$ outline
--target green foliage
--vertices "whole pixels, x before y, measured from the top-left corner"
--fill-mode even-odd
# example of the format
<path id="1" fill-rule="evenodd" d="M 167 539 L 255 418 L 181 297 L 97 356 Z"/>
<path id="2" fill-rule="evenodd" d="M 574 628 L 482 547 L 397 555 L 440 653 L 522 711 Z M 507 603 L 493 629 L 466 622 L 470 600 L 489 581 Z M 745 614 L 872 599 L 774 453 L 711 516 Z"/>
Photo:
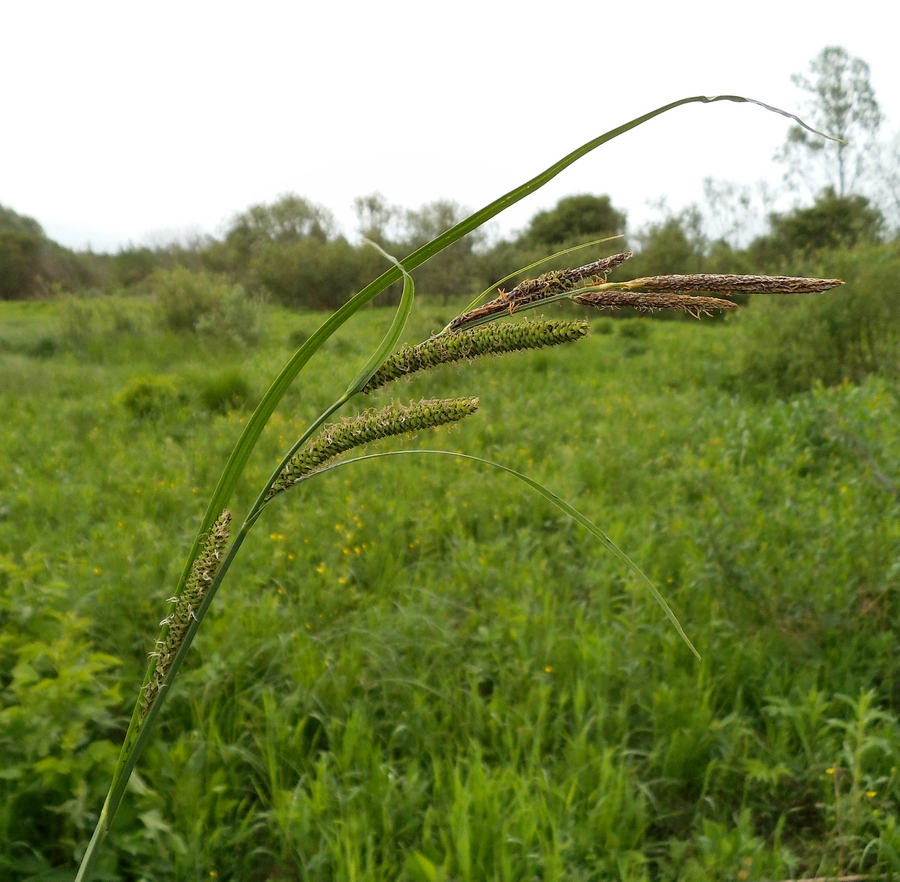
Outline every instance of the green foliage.
<path id="1" fill-rule="evenodd" d="M 477 250 L 484 242 L 484 233 L 479 230 L 454 243 L 416 271 L 414 277 L 418 291 L 427 296 L 436 296 L 446 302 L 448 298 L 471 295 L 478 289 Z M 398 243 L 388 243 L 388 249 L 403 254 L 413 251 L 439 235 L 466 217 L 469 212 L 455 203 L 443 199 L 423 206 L 419 210 L 406 212 L 404 234 Z"/>
<path id="2" fill-rule="evenodd" d="M 634 320 L 625 322 L 618 327 L 619 335 L 627 339 L 636 340 L 646 340 L 650 332 L 649 324 L 645 321 Z"/>
<path id="3" fill-rule="evenodd" d="M 521 237 L 522 244 L 547 252 L 551 252 L 578 242 L 623 233 L 626 221 L 625 214 L 613 208 L 610 197 L 581 194 L 561 198 L 553 209 L 542 211 L 535 214 Z"/>
<path id="4" fill-rule="evenodd" d="M 206 272 L 196 272 L 180 267 L 169 271 L 158 270 L 149 278 L 148 283 L 158 303 L 161 324 L 169 330 L 184 333 L 194 333 L 210 341 L 249 345 L 257 344 L 262 338 L 264 332 L 262 312 L 259 305 L 247 295 L 243 288 Z"/>
<path id="5" fill-rule="evenodd" d="M 307 200 L 294 194 L 286 194 L 270 205 L 260 204 L 252 206 L 232 221 L 226 240 L 239 240 L 249 243 L 249 247 L 256 243 L 264 241 L 293 242 L 312 237 L 324 242 L 333 237 L 335 224 L 330 212 L 322 206 L 312 204 Z"/>
<path id="6" fill-rule="evenodd" d="M 251 388 L 243 374 L 236 370 L 230 370 L 221 374 L 203 379 L 199 385 L 199 392 L 201 403 L 209 412 L 223 414 L 244 407 L 251 397 Z"/>
<path id="7" fill-rule="evenodd" d="M 649 226 L 640 236 L 640 249 L 621 271 L 627 270 L 627 277 L 648 276 L 667 273 L 694 273 L 705 271 L 705 256 L 706 242 L 700 230 L 701 218 L 696 210 L 687 210 L 677 215 L 670 215 L 660 222 Z"/>
<path id="8" fill-rule="evenodd" d="M 204 260 L 209 267 L 215 271 L 242 274 L 263 249 L 273 244 L 287 246 L 311 239 L 323 244 L 333 238 L 335 226 L 333 218 L 328 210 L 294 194 L 285 194 L 274 203 L 254 205 L 233 219 L 222 242 L 212 242 L 205 251 Z"/>
<path id="9" fill-rule="evenodd" d="M 40 239 L 44 237 L 44 231 L 40 224 L 32 218 L 18 214 L 13 210 L 0 205 L 0 230 L 8 230 L 25 233 Z"/>
<path id="10" fill-rule="evenodd" d="M 184 405 L 188 398 L 175 377 L 169 376 L 150 375 L 133 378 L 118 395 L 116 400 L 133 416 L 139 418 L 152 418 L 160 416 Z"/>
<path id="11" fill-rule="evenodd" d="M 878 243 L 884 224 L 880 210 L 871 206 L 868 199 L 859 195 L 838 197 L 830 187 L 819 195 L 812 207 L 796 209 L 789 213 L 770 215 L 771 233 L 754 240 L 749 249 L 750 257 L 757 265 L 773 269 L 783 268 L 792 262 L 808 258 L 818 250 L 851 248 L 857 245 Z"/>
<path id="12" fill-rule="evenodd" d="M 896 376 L 900 368 L 900 297 L 897 292 L 900 275 L 900 250 L 894 245 L 821 253 L 814 264 L 815 272 L 825 276 L 845 279 L 846 285 L 820 296 L 757 298 L 739 321 L 746 326 L 746 339 L 738 381 L 741 386 L 755 389 L 763 393 L 773 389 L 782 395 L 810 389 L 817 381 L 831 386 L 847 380 L 856 382 L 876 372 Z"/>
<path id="13" fill-rule="evenodd" d="M 343 238 L 328 242 L 315 237 L 286 244 L 273 242 L 265 244 L 248 264 L 248 272 L 254 283 L 268 291 L 276 302 L 286 306 L 334 310 L 347 301 L 360 286 L 360 268 L 356 250 Z"/>
<path id="14" fill-rule="evenodd" d="M 470 449 L 528 471 L 574 501 L 636 555 L 673 604 L 705 657 L 698 665 L 627 574 L 545 506 L 498 476 L 455 462 L 388 461 L 328 475 L 273 504 L 265 530 L 244 545 L 247 558 L 205 626 L 116 821 L 102 867 L 110 879 L 307 878 L 526 878 L 554 873 L 574 878 L 765 879 L 882 872 L 897 865 L 900 750 L 894 629 L 900 575 L 897 500 L 873 474 L 900 481 L 896 381 L 877 378 L 784 400 L 745 400 L 721 391 L 746 329 L 742 322 L 704 327 L 630 320 L 610 326 L 650 330 L 597 335 L 564 352 L 528 354 L 423 376 L 397 391 L 399 399 L 480 390 L 487 418 L 436 436 L 434 447 Z M 160 416 L 138 420 L 112 390 L 138 389 L 142 377 L 170 378 L 169 391 L 219 382 L 222 356 L 165 334 L 136 354 L 127 335 L 113 335 L 103 364 L 74 355 L 39 363 L 0 351 L 0 469 L 8 477 L 0 496 L 0 550 L 8 578 L 1 634 L 1 712 L 0 767 L 25 770 L 0 784 L 16 815 L 0 836 L 1 875 L 14 881 L 53 868 L 70 876 L 100 803 L 127 706 L 112 684 L 112 659 L 122 659 L 123 696 L 133 697 L 185 543 L 184 527 L 218 473 L 243 414 L 200 419 L 192 401 L 163 403 Z M 261 441 L 261 460 L 275 456 L 356 372 L 346 353 L 313 366 L 305 395 L 292 395 Z M 356 360 L 389 323 L 384 310 L 364 311 L 345 335 Z M 257 389 L 284 358 L 284 339 L 273 337 L 257 354 L 247 380 Z M 35 340 L 60 306 L 53 304 L 3 304 L 34 324 Z M 413 316 L 411 341 L 434 329 L 433 307 Z M 315 316 L 276 316 L 312 327 Z M 647 346 L 640 359 L 625 356 L 636 342 Z"/>
<path id="15" fill-rule="evenodd" d="M 121 286 L 127 288 L 143 281 L 147 278 L 156 270 L 160 268 L 160 254 L 147 247 L 130 247 L 122 249 L 112 257 L 112 261 L 116 282 Z"/>
<path id="16" fill-rule="evenodd" d="M 40 225 L 31 218 L 19 215 L 0 204 L 0 300 L 20 300 L 51 293 L 57 290 L 88 286 L 96 281 L 91 261 L 60 246 L 48 239 Z"/>
<path id="17" fill-rule="evenodd" d="M 112 295 L 101 295 L 96 292 L 88 292 L 83 296 L 65 295 L 58 298 L 58 348 L 71 350 L 102 362 L 114 348 L 110 346 L 114 340 L 134 342 L 141 340 L 149 325 L 149 319 L 141 302 Z"/>
<path id="18" fill-rule="evenodd" d="M 0 754 L 3 760 L 0 787 L 0 865 L 4 879 L 32 878 L 75 860 L 93 824 L 94 804 L 105 790 L 109 766 L 118 752 L 113 733 L 121 700 L 119 678 L 114 675 L 120 661 L 91 647 L 88 619 L 66 608 L 71 604 L 70 587 L 54 576 L 37 554 L 26 554 L 19 563 L 10 554 L 0 554 Z"/>
<path id="19" fill-rule="evenodd" d="M 37 235 L 24 230 L 4 228 L 0 228 L 0 300 L 26 299 L 36 293 L 40 279 L 42 239 Z"/>

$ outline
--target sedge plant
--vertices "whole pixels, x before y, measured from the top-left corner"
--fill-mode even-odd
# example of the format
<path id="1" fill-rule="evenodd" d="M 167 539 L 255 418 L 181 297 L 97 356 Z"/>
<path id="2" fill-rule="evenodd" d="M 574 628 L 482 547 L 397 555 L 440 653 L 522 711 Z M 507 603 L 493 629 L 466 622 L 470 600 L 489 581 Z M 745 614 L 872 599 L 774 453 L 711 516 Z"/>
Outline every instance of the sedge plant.
<path id="1" fill-rule="evenodd" d="M 818 292 L 842 283 L 836 280 L 717 275 L 665 275 L 620 282 L 608 282 L 608 274 L 631 256 L 627 251 L 598 259 L 579 267 L 542 274 L 480 303 L 496 286 L 491 287 L 439 333 L 417 345 L 397 348 L 414 300 L 413 271 L 436 254 L 550 181 L 567 167 L 600 146 L 655 117 L 686 104 L 725 101 L 756 104 L 806 125 L 793 115 L 748 98 L 728 96 L 686 98 L 655 109 L 584 144 L 530 180 L 476 212 L 401 260 L 386 255 L 392 266 L 321 323 L 282 369 L 250 418 L 222 472 L 196 536 L 161 627 L 95 830 L 81 861 L 76 882 L 90 880 L 103 841 L 113 823 L 131 775 L 151 735 L 167 695 L 215 595 L 243 543 L 270 504 L 297 485 L 346 464 L 402 453 L 375 453 L 347 460 L 343 455 L 370 442 L 459 422 L 476 412 L 479 399 L 469 396 L 360 410 L 355 417 L 329 423 L 328 419 L 346 406 L 407 375 L 446 364 L 578 342 L 589 332 L 586 321 L 534 319 L 516 320 L 514 315 L 565 299 L 601 309 L 680 310 L 695 316 L 736 307 L 727 294 Z M 387 334 L 346 390 L 309 425 L 276 466 L 249 509 L 238 522 L 229 508 L 231 497 L 262 432 L 286 391 L 321 347 L 355 313 L 399 280 L 403 286 L 400 303 Z M 646 586 L 692 652 L 697 653 L 669 606 L 642 571 L 590 520 L 538 482 L 506 466 L 464 454 L 443 451 L 411 450 L 401 454 L 459 456 L 497 468 L 516 477 L 569 515 L 629 567 Z"/>

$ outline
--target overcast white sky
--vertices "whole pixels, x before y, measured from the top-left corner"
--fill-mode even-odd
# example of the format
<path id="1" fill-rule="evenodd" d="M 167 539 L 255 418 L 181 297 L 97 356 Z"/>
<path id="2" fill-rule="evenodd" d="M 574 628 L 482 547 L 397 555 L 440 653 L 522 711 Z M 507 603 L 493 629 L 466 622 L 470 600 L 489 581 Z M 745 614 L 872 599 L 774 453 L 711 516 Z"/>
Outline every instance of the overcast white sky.
<path id="1" fill-rule="evenodd" d="M 457 0 L 453 3 L 256 0 L 252 2 L 0 1 L 0 203 L 37 219 L 52 237 L 69 246 L 113 250 L 128 243 L 157 243 L 190 229 L 215 234 L 233 213 L 291 190 L 330 207 L 348 234 L 354 234 L 353 197 L 377 191 L 407 208 L 446 197 L 475 209 L 517 185 L 591 137 L 660 105 L 687 95 L 737 93 L 796 111 L 803 97 L 789 81 L 826 45 L 840 45 L 869 63 L 877 95 L 893 129 L 900 123 L 900 53 L 884 0 L 713 2 L 504 2 Z M 520 228 L 535 211 L 572 192 L 609 193 L 634 228 L 654 214 L 648 203 L 664 195 L 675 209 L 701 197 L 703 177 L 779 182 L 782 169 L 771 161 L 789 122 L 753 106 L 721 104 L 680 108 L 600 149 L 503 217 L 502 229 Z"/>

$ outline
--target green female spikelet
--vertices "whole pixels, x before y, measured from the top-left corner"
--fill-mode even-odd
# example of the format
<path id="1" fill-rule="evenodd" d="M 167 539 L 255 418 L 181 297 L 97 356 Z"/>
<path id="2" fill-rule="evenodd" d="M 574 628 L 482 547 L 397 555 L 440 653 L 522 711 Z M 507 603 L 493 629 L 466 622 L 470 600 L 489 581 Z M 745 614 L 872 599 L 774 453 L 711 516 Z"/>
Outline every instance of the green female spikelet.
<path id="1" fill-rule="evenodd" d="M 326 425 L 318 436 L 295 453 L 272 486 L 266 498 L 267 501 L 314 472 L 321 470 L 340 454 L 373 441 L 393 436 L 412 433 L 456 422 L 475 412 L 478 407 L 478 398 L 424 400 L 406 406 L 393 404 L 379 410 L 369 410 L 354 419 Z"/>
<path id="2" fill-rule="evenodd" d="M 229 537 L 231 521 L 231 511 L 224 510 L 206 535 L 181 593 L 176 597 L 170 598 L 169 602 L 174 604 L 173 611 L 159 624 L 167 629 L 150 656 L 156 659 L 156 665 L 145 690 L 141 715 L 146 716 L 178 651 L 210 585 L 215 577 L 220 565 L 222 554 Z"/>
<path id="3" fill-rule="evenodd" d="M 560 321 L 531 320 L 512 324 L 508 323 L 487 325 L 459 332 L 440 334 L 415 346 L 406 345 L 389 357 L 361 391 L 368 394 L 394 380 L 412 373 L 451 363 L 530 349 L 537 349 L 575 341 L 587 335 L 589 325 L 583 321 Z"/>

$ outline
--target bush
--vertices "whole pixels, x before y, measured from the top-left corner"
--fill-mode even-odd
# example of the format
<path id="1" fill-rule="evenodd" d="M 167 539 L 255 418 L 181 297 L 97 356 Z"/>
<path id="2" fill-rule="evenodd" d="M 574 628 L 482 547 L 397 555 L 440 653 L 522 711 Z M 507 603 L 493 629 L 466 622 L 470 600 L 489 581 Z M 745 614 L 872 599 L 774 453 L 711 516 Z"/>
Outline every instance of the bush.
<path id="1" fill-rule="evenodd" d="M 262 341 L 265 334 L 263 312 L 260 304 L 249 297 L 241 285 L 232 285 L 224 290 L 213 308 L 199 317 L 194 329 L 198 335 L 212 341 L 222 341 L 240 345 L 255 345 Z"/>
<path id="2" fill-rule="evenodd" d="M 0 776 L 0 874 L 4 879 L 49 877 L 53 866 L 71 861 L 81 842 L 85 841 L 95 820 L 92 807 L 102 796 L 110 763 L 114 761 L 117 749 L 115 737 L 121 711 L 120 685 L 115 670 L 120 664 L 116 658 L 93 650 L 89 637 L 89 620 L 63 608 L 67 586 L 49 575 L 50 566 L 42 556 L 26 553 L 17 562 L 12 555 L 0 555 L 0 744 L 3 751 L 3 772 Z"/>
<path id="3" fill-rule="evenodd" d="M 25 231 L 8 229 L 0 229 L 0 300 L 26 299 L 35 293 L 39 283 L 41 240 L 39 236 Z"/>
<path id="4" fill-rule="evenodd" d="M 98 302 L 94 300 L 77 298 L 71 295 L 61 298 L 59 312 L 62 337 L 67 347 L 75 349 L 83 349 L 93 340 L 103 334 L 104 330 Z"/>
<path id="5" fill-rule="evenodd" d="M 310 334 L 305 329 L 296 329 L 288 333 L 287 342 L 290 347 L 294 349 L 299 349 L 309 338 Z"/>
<path id="6" fill-rule="evenodd" d="M 842 278 L 846 285 L 825 294 L 810 296 L 756 297 L 740 320 L 746 332 L 739 370 L 738 384 L 758 390 L 772 389 L 783 395 L 807 390 L 818 382 L 828 386 L 847 380 L 856 382 L 871 374 L 896 374 L 900 365 L 900 247 L 894 244 L 821 254 L 818 264 L 800 269 L 806 274 Z"/>
<path id="7" fill-rule="evenodd" d="M 27 349 L 27 354 L 33 358 L 46 359 L 56 356 L 60 350 L 60 346 L 59 342 L 56 338 L 49 336 L 42 336 Z"/>
<path id="8" fill-rule="evenodd" d="M 206 272 L 196 272 L 181 267 L 171 270 L 154 272 L 148 282 L 157 300 L 160 324 L 167 329 L 177 332 L 194 333 L 213 340 L 249 345 L 258 343 L 264 335 L 263 315 L 260 305 L 249 297 L 243 287 Z"/>
<path id="9" fill-rule="evenodd" d="M 134 417 L 141 418 L 157 417 L 167 411 L 183 405 L 187 399 L 186 394 L 180 389 L 174 377 L 152 375 L 132 379 L 117 397 L 117 402 L 124 406 Z"/>
<path id="10" fill-rule="evenodd" d="M 205 409 L 213 413 L 225 413 L 240 408 L 247 402 L 251 395 L 251 390 L 247 382 L 239 372 L 235 371 L 230 372 L 205 380 L 200 389 L 200 398 Z"/>
<path id="11" fill-rule="evenodd" d="M 649 326 L 647 322 L 633 321 L 626 321 L 619 324 L 619 335 L 628 339 L 639 340 L 643 340 L 647 338 L 649 334 Z"/>
<path id="12" fill-rule="evenodd" d="M 60 300 L 59 314 L 62 340 L 64 345 L 74 350 L 87 350 L 96 342 L 108 342 L 117 336 L 142 334 L 146 326 L 141 304 L 133 300 L 112 296 L 83 296 L 63 295 Z"/>
<path id="13" fill-rule="evenodd" d="M 266 289 L 278 303 L 290 307 L 303 307 L 313 309 L 335 309 L 342 305 L 361 287 L 360 281 L 362 272 L 361 259 L 368 259 L 368 266 L 380 272 L 386 268 L 386 263 L 373 252 L 367 256 L 343 239 L 327 242 L 314 238 L 307 238 L 290 244 L 272 243 L 265 245 L 250 264 L 250 274 L 255 283 Z"/>

